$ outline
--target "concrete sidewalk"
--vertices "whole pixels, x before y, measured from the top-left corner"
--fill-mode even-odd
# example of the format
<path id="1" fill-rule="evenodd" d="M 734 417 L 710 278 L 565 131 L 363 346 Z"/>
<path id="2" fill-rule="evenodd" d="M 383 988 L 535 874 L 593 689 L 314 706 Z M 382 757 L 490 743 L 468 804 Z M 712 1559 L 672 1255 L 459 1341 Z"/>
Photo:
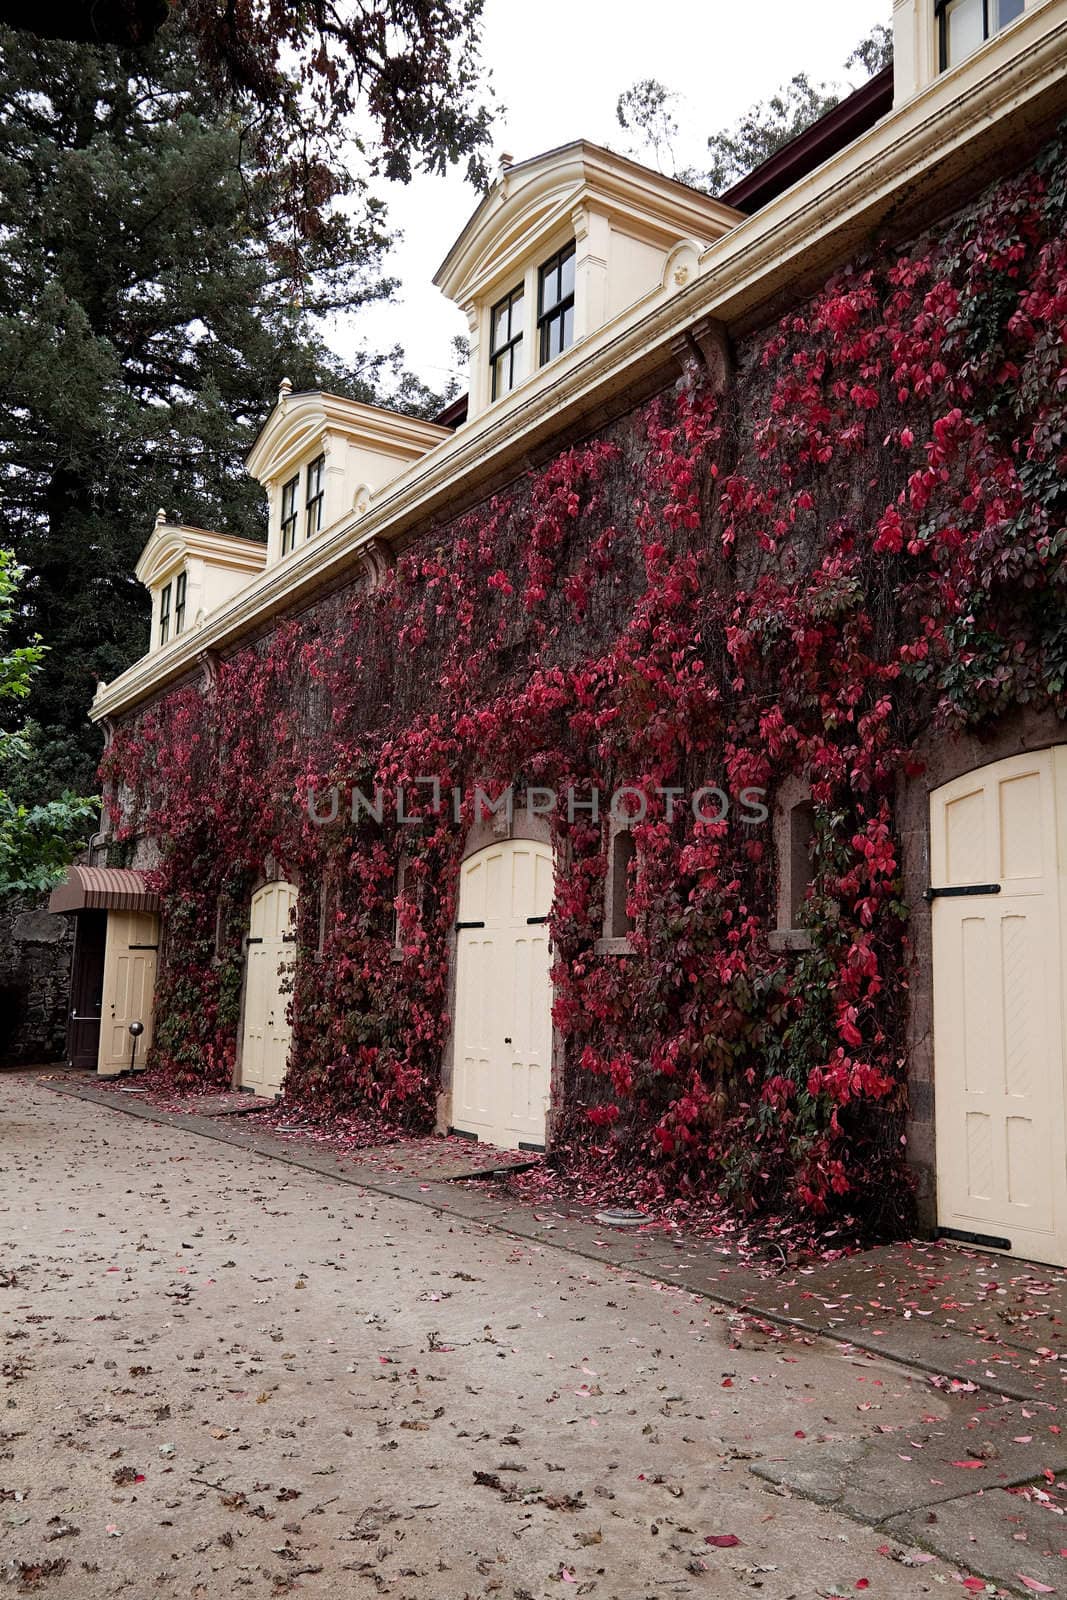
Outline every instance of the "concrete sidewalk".
<path id="1" fill-rule="evenodd" d="M 846 1356 L 864 1351 L 909 1371 L 929 1386 L 930 1406 L 902 1435 L 896 1425 L 853 1439 L 825 1429 L 782 1454 L 760 1450 L 750 1469 L 771 1491 L 804 1496 L 902 1542 L 946 1558 L 1014 1593 L 1067 1592 L 1063 1494 L 1054 1486 L 1067 1467 L 1058 1406 L 1067 1364 L 1061 1358 L 1067 1280 L 1062 1273 L 946 1244 L 906 1243 L 779 1272 L 741 1261 L 720 1245 L 659 1227 L 617 1230 L 602 1225 L 588 1206 L 530 1203 L 467 1181 L 439 1181 L 390 1169 L 405 1164 L 336 1151 L 301 1134 L 284 1135 L 256 1117 L 204 1117 L 164 1110 L 141 1098 L 68 1077 L 36 1080 L 56 1092 L 373 1192 L 525 1243 L 564 1251 L 725 1307 L 734 1350 L 762 1350 L 798 1338 L 814 1347 L 828 1340 Z M 820 1396 L 819 1411 L 832 1409 L 834 1396 Z"/>
<path id="2" fill-rule="evenodd" d="M 485 1225 L 518 1238 L 552 1244 L 593 1260 L 610 1261 L 773 1324 L 827 1337 L 959 1384 L 971 1383 L 1012 1399 L 1060 1401 L 1067 1375 L 1067 1273 L 945 1243 L 914 1241 L 880 1247 L 829 1263 L 815 1263 L 780 1272 L 738 1260 L 726 1247 L 657 1224 L 620 1230 L 598 1223 L 596 1207 L 571 1203 L 533 1204 L 483 1186 L 394 1171 L 378 1150 L 339 1154 L 303 1133 L 283 1134 L 252 1119 L 169 1112 L 136 1095 L 101 1087 L 77 1074 L 41 1079 L 50 1089 L 131 1115 L 221 1141 L 264 1156 Z"/>

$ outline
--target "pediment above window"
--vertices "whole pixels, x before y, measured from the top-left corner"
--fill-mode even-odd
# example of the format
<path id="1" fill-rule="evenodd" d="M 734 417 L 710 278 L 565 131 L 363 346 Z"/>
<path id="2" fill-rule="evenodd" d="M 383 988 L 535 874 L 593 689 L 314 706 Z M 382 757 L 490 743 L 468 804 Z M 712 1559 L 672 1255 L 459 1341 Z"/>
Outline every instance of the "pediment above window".
<path id="1" fill-rule="evenodd" d="M 161 512 L 152 534 L 141 555 L 135 569 L 136 576 L 145 587 L 154 590 L 168 577 L 172 577 L 192 559 L 251 575 L 262 569 L 266 559 L 266 546 L 259 541 L 168 522 Z"/>
<path id="2" fill-rule="evenodd" d="M 696 276 L 702 251 L 743 219 L 740 212 L 714 198 L 587 141 L 578 141 L 516 165 L 505 157 L 498 178 L 468 222 L 435 277 L 435 284 L 466 312 L 470 331 L 471 370 L 468 416 L 472 418 L 541 375 L 573 346 L 592 339 L 651 296 L 675 293 Z"/>
<path id="3" fill-rule="evenodd" d="M 261 431 L 246 461 L 250 474 L 263 484 L 286 478 L 308 458 L 318 454 L 333 436 L 377 458 L 382 463 L 376 476 L 380 481 L 385 461 L 392 463 L 393 475 L 450 435 L 450 430 L 415 417 L 320 391 L 293 392 L 283 383 L 278 402 Z"/>

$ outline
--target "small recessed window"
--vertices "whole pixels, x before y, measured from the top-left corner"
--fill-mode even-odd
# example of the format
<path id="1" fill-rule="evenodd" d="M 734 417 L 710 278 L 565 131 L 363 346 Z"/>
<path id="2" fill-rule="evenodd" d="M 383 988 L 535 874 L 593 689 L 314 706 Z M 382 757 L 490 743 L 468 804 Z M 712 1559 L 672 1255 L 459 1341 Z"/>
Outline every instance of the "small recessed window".
<path id="1" fill-rule="evenodd" d="M 542 365 L 553 359 L 571 346 L 574 336 L 575 265 L 575 244 L 573 240 L 541 267 L 539 274 L 538 318 L 539 360 Z"/>
<path id="2" fill-rule="evenodd" d="M 305 537 L 310 538 L 320 531 L 322 524 L 324 489 L 325 455 L 321 455 L 310 463 L 307 469 L 305 513 Z"/>
<path id="3" fill-rule="evenodd" d="M 299 475 L 283 484 L 281 495 L 281 554 L 285 556 L 295 545 L 298 518 L 297 499 L 299 484 Z"/>
<path id="4" fill-rule="evenodd" d="M 977 50 L 981 44 L 1022 15 L 1025 8 L 1025 0 L 937 0 L 940 64 L 942 70 L 955 66 Z"/>
<path id="5" fill-rule="evenodd" d="M 815 836 L 814 810 L 810 799 L 794 804 L 789 814 L 789 896 L 790 928 L 799 928 L 812 880 L 812 858 Z"/>
<path id="6" fill-rule="evenodd" d="M 185 624 L 186 608 L 187 574 L 183 571 L 177 577 L 175 583 L 174 606 L 174 633 L 177 637 L 183 632 Z"/>
<path id="7" fill-rule="evenodd" d="M 172 585 L 168 584 L 162 589 L 160 599 L 159 632 L 159 646 L 165 645 L 170 637 L 171 617 Z"/>
<path id="8" fill-rule="evenodd" d="M 636 842 L 633 834 L 628 828 L 622 828 L 614 836 L 612 842 L 609 918 L 609 937 L 617 939 L 627 938 L 634 930 L 634 921 L 627 909 L 627 905 L 636 856 Z"/>
<path id="9" fill-rule="evenodd" d="M 338 901 L 337 884 L 332 872 L 327 871 L 324 875 L 318 890 L 318 915 L 317 958 L 321 960 L 324 956 L 335 927 Z"/>
<path id="10" fill-rule="evenodd" d="M 525 352 L 523 340 L 524 307 L 525 303 L 524 287 L 519 285 L 492 308 L 491 318 L 490 359 L 492 378 L 492 400 L 496 399 L 510 392 L 525 375 Z"/>

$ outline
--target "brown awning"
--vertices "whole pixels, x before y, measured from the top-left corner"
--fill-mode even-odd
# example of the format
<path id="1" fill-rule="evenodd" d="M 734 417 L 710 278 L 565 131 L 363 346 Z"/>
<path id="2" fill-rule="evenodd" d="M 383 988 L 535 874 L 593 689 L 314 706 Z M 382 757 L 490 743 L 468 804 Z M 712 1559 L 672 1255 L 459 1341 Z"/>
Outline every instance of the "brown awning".
<path id="1" fill-rule="evenodd" d="M 159 896 L 146 888 L 143 872 L 133 869 L 74 865 L 70 868 L 66 880 L 51 893 L 48 910 L 52 912 L 69 912 L 88 909 L 159 912 Z"/>

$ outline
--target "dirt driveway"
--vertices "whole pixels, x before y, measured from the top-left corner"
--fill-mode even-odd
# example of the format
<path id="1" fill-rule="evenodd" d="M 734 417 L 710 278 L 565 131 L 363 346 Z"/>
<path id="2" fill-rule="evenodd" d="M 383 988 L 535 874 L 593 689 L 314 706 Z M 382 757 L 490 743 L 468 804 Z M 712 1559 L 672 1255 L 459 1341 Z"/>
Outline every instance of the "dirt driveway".
<path id="1" fill-rule="evenodd" d="M 743 1595 L 893 1597 L 965 1591 L 951 1564 L 887 1543 L 885 1535 L 756 1477 L 751 1468 L 868 1437 L 900 1435 L 945 1419 L 952 1404 L 920 1375 L 789 1332 L 758 1333 L 689 1292 L 264 1159 L 53 1094 L 30 1078 L 0 1078 L 0 1580 L 50 1597 L 275 1595 L 394 1596 L 398 1600 L 524 1599 L 584 1594 L 606 1600 Z"/>

